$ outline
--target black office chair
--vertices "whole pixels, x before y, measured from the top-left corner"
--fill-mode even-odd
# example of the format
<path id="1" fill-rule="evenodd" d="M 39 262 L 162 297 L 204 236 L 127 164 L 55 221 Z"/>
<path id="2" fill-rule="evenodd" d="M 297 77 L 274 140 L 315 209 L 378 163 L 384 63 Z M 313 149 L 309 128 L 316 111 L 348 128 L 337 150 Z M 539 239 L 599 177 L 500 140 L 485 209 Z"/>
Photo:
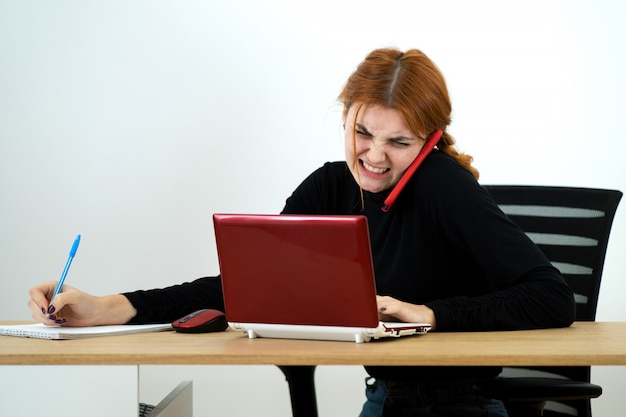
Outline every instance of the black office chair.
<path id="1" fill-rule="evenodd" d="M 576 321 L 595 321 L 602 272 L 610 231 L 616 210 L 622 195 L 620 191 L 596 189 L 534 186 L 509 186 L 491 185 L 485 187 L 505 213 L 526 232 L 529 237 L 538 245 L 555 267 L 559 269 L 576 295 Z M 591 399 L 601 395 L 602 387 L 590 383 L 590 367 L 555 367 L 521 368 L 504 368 L 500 377 L 485 387 L 486 392 L 504 401 L 511 417 L 540 415 L 547 416 L 568 416 L 591 417 Z"/>

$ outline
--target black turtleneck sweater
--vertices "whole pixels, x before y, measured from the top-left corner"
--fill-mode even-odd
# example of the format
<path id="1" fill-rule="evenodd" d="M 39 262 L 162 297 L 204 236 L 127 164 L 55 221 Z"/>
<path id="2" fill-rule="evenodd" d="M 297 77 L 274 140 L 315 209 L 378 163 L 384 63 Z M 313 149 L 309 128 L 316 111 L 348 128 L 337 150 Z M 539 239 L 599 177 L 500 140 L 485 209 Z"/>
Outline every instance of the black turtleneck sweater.
<path id="1" fill-rule="evenodd" d="M 389 212 L 382 212 L 383 202 L 391 190 L 375 193 L 364 192 L 363 208 L 358 186 L 344 162 L 328 163 L 311 174 L 287 200 L 282 214 L 364 214 L 368 219 L 378 294 L 391 296 L 408 302 L 428 305 L 435 313 L 438 331 L 474 331 L 527 329 L 569 326 L 574 319 L 575 305 L 572 293 L 558 272 L 526 235 L 503 214 L 487 192 L 475 180 L 472 175 L 449 156 L 435 150 L 425 161 L 401 193 Z M 224 308 L 219 277 L 208 277 L 173 287 L 125 294 L 138 311 L 133 323 L 155 322 L 172 320 L 200 308 Z M 425 380 L 493 377 L 499 373 L 499 368 L 486 367 L 470 368 L 446 367 L 367 367 L 368 373 L 379 378 Z"/>

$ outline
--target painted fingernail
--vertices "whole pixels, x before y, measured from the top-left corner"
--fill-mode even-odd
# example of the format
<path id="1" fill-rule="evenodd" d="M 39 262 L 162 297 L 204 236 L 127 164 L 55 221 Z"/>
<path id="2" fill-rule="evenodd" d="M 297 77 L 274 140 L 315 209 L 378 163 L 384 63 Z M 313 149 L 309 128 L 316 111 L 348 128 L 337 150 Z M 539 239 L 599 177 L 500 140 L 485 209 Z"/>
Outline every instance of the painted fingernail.
<path id="1" fill-rule="evenodd" d="M 66 321 L 66 319 L 58 319 L 54 321 L 56 322 L 54 323 L 59 324 L 64 324 Z"/>
<path id="2" fill-rule="evenodd" d="M 44 314 L 45 316 L 46 312 L 46 311 L 44 307 L 41 307 L 41 311 L 43 315 Z"/>
<path id="3" fill-rule="evenodd" d="M 381 307 L 380 310 L 382 312 L 386 311 L 388 309 L 385 307 Z"/>
<path id="4" fill-rule="evenodd" d="M 57 317 L 54 315 L 49 315 L 49 316 L 48 318 L 53 321 L 56 321 Z"/>
<path id="5" fill-rule="evenodd" d="M 50 305 L 47 312 L 49 313 L 47 314 L 51 314 L 55 312 L 56 310 L 56 309 L 54 305 Z"/>

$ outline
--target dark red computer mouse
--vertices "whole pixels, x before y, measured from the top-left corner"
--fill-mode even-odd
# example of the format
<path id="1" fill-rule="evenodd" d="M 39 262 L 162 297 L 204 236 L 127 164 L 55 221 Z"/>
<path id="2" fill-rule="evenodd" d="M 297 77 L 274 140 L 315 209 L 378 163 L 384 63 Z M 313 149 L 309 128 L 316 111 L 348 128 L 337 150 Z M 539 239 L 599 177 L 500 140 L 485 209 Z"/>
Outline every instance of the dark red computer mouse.
<path id="1" fill-rule="evenodd" d="M 172 325 L 175 331 L 183 333 L 203 333 L 225 331 L 228 325 L 224 312 L 213 309 L 203 309 L 194 312 L 174 321 Z"/>

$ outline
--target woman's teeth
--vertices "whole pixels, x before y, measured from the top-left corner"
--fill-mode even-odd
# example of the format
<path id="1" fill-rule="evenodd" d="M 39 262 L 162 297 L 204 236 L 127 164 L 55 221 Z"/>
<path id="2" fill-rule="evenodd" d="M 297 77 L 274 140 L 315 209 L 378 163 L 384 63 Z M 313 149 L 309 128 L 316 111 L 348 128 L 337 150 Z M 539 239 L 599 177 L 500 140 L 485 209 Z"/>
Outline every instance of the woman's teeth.
<path id="1" fill-rule="evenodd" d="M 378 174 L 382 174 L 387 171 L 387 168 L 377 168 L 372 166 L 368 164 L 364 161 L 362 161 L 362 164 L 365 169 L 370 172 Z"/>

